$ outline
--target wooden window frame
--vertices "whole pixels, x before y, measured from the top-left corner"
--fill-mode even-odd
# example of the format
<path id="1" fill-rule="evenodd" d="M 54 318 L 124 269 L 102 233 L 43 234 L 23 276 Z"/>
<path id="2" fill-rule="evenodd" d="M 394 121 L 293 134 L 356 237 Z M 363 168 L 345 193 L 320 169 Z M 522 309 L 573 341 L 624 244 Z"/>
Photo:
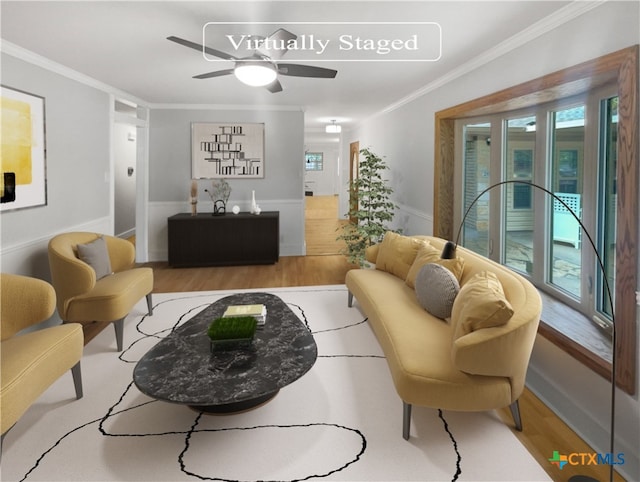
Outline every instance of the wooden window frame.
<path id="1" fill-rule="evenodd" d="M 454 230 L 454 155 L 456 140 L 454 124 L 456 119 L 512 111 L 580 94 L 611 82 L 617 82 L 619 99 L 617 180 L 618 184 L 615 302 L 616 334 L 616 375 L 617 385 L 631 395 L 635 394 L 637 361 L 636 295 L 638 260 L 639 197 L 638 192 L 639 181 L 638 56 L 639 46 L 635 45 L 612 53 L 438 112 L 435 113 L 434 200 L 434 235 L 451 240 Z M 611 364 L 541 320 L 539 333 L 603 377 L 611 380 Z"/>

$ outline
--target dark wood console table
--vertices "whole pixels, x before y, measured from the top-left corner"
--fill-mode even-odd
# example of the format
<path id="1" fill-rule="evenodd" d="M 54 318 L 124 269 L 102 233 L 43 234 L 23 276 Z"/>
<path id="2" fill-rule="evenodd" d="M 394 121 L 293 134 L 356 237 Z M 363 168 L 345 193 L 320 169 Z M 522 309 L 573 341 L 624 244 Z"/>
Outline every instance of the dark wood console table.
<path id="1" fill-rule="evenodd" d="M 279 211 L 267 211 L 258 215 L 242 212 L 237 215 L 230 213 L 214 217 L 211 213 L 200 213 L 193 217 L 190 213 L 180 213 L 168 218 L 168 261 L 170 266 L 177 267 L 242 265 L 257 264 L 273 264 L 279 260 Z"/>

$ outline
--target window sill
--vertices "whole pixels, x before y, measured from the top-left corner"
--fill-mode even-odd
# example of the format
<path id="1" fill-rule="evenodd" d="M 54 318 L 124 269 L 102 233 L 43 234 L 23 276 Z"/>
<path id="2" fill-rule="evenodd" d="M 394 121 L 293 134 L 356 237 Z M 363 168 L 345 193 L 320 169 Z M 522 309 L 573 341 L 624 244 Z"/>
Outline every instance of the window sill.
<path id="1" fill-rule="evenodd" d="M 547 339 L 576 359 L 606 379 L 611 380 L 611 370 L 612 350 L 611 335 L 599 327 L 586 316 L 540 290 L 543 305 L 540 324 L 538 332 Z"/>

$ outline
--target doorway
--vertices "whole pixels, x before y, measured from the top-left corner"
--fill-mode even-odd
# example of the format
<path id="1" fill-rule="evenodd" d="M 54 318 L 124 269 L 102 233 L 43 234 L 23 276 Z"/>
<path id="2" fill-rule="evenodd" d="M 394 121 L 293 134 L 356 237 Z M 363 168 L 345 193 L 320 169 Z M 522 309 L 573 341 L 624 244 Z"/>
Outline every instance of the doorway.
<path id="1" fill-rule="evenodd" d="M 351 188 L 353 181 L 357 179 L 359 174 L 359 140 L 354 142 L 350 143 L 349 166 L 349 211 L 358 205 L 358 201 L 357 192 L 352 190 Z M 349 221 L 354 224 L 358 223 L 356 218 L 350 217 Z"/>
<path id="2" fill-rule="evenodd" d="M 113 129 L 114 177 L 114 233 L 116 237 L 129 238 L 135 235 L 136 221 L 135 217 L 136 203 L 136 158 L 137 154 L 136 135 L 136 126 L 120 123 L 115 123 Z"/>
<path id="3" fill-rule="evenodd" d="M 340 233 L 341 219 L 339 205 L 339 190 L 340 138 L 314 137 L 308 136 L 305 140 L 304 178 L 305 204 L 305 239 L 306 255 L 338 255 L 342 249 L 345 243 L 335 240 Z"/>
<path id="4" fill-rule="evenodd" d="M 111 165 L 111 214 L 113 222 L 113 234 L 134 241 L 136 248 L 136 261 L 140 263 L 148 261 L 148 185 L 148 145 L 149 129 L 148 125 L 149 109 L 126 100 L 118 99 L 111 95 L 112 110 Z"/>

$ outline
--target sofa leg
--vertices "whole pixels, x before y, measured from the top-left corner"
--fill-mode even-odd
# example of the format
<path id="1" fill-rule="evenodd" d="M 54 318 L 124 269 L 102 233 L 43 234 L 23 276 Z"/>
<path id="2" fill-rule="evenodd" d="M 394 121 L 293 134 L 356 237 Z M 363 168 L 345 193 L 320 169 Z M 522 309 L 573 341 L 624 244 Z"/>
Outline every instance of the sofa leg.
<path id="1" fill-rule="evenodd" d="M 515 423 L 515 427 L 517 431 L 522 431 L 523 427 L 522 426 L 522 422 L 520 413 L 518 400 L 514 401 L 509 407 L 513 418 Z"/>
<path id="2" fill-rule="evenodd" d="M 353 301 L 353 295 L 349 290 L 348 295 L 348 307 L 352 307 Z"/>
<path id="3" fill-rule="evenodd" d="M 123 350 L 123 340 L 124 322 L 124 318 L 123 318 L 113 322 L 116 336 L 117 347 L 117 351 L 120 352 Z"/>
<path id="4" fill-rule="evenodd" d="M 403 401 L 403 438 L 408 441 L 410 437 L 410 433 L 411 415 L 412 405 L 407 403 Z"/>
<path id="5" fill-rule="evenodd" d="M 146 296 L 148 311 L 148 315 L 151 316 L 153 315 L 152 295 L 152 293 L 150 293 L 146 295 Z"/>
<path id="6" fill-rule="evenodd" d="M 79 362 L 71 368 L 75 389 L 77 399 L 81 399 L 83 396 L 83 389 L 81 371 L 81 363 Z"/>

